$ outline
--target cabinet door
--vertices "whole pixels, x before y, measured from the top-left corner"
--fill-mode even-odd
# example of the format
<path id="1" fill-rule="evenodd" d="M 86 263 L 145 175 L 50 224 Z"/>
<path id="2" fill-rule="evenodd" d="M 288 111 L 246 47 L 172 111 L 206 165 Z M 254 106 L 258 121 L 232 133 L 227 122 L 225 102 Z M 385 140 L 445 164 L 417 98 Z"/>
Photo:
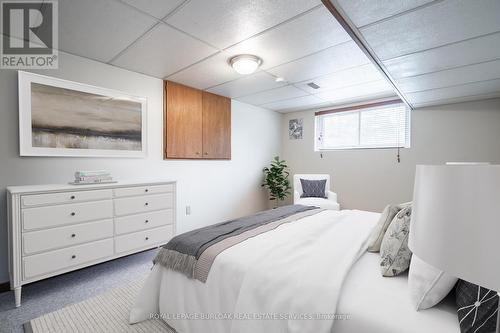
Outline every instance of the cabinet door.
<path id="1" fill-rule="evenodd" d="M 202 128 L 203 124 L 202 119 L 202 91 L 171 82 L 165 81 L 165 104 L 164 127 L 165 131 L 164 136 L 165 158 L 202 158 Z"/>
<path id="2" fill-rule="evenodd" d="M 231 159 L 231 103 L 230 99 L 225 97 L 206 92 L 203 92 L 203 158 L 214 159 Z"/>

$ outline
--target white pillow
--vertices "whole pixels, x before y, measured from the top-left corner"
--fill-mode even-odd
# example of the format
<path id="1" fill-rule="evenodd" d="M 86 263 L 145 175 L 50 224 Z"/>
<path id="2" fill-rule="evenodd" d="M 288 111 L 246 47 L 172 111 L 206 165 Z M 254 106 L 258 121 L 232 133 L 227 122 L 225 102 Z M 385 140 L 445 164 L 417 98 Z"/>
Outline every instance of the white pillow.
<path id="1" fill-rule="evenodd" d="M 380 252 L 381 243 L 388 228 L 392 221 L 396 215 L 400 210 L 399 206 L 395 205 L 387 205 L 383 211 L 376 226 L 373 228 L 368 241 L 368 247 L 367 251 L 372 252 Z"/>
<path id="2" fill-rule="evenodd" d="M 445 298 L 455 285 L 458 279 L 447 274 L 446 273 L 423 261 L 415 255 L 413 255 L 410 266 L 409 273 L 409 287 L 411 295 L 411 299 L 417 311 L 430 308 L 436 305 L 444 298 Z"/>

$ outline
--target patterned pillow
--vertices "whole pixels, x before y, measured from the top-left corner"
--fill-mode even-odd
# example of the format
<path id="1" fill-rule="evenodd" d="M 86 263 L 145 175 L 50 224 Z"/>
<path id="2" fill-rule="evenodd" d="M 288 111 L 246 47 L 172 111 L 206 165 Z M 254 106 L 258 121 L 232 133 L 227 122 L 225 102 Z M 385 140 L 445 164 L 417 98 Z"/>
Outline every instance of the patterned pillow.
<path id="1" fill-rule="evenodd" d="M 496 323 L 499 298 L 496 292 L 459 279 L 456 289 L 456 301 L 458 310 L 457 311 L 460 327 L 462 333 L 476 333 L 495 332 Z"/>
<path id="2" fill-rule="evenodd" d="M 386 232 L 382 241 L 380 252 L 381 254 L 381 272 L 383 276 L 395 276 L 400 274 L 407 270 L 409 267 L 412 254 L 408 246 L 408 239 L 412 208 L 412 207 L 408 206 L 402 209 L 394 218 Z"/>
<path id="3" fill-rule="evenodd" d="M 326 179 L 320 180 L 312 180 L 300 179 L 301 184 L 302 186 L 302 190 L 303 192 L 301 196 L 302 198 L 313 197 L 326 198 L 326 194 L 325 190 L 326 184 Z"/>

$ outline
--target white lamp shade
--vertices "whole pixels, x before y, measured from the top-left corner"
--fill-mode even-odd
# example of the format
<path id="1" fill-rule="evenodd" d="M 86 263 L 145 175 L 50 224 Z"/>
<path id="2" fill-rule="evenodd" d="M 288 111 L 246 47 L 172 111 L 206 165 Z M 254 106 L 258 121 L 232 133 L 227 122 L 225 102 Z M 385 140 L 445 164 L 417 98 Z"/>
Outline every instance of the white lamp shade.
<path id="1" fill-rule="evenodd" d="M 438 166 L 418 165 L 416 172 L 412 218 L 410 228 L 409 247 L 419 258 L 453 276 L 496 291 L 500 291 L 500 165 L 442 165 Z"/>

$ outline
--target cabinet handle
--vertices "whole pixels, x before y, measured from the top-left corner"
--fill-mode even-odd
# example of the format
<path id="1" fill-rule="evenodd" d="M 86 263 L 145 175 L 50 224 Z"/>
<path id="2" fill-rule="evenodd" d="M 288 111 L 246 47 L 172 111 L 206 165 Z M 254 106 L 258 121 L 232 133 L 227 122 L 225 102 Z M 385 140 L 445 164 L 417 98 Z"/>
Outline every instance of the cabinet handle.
<path id="1" fill-rule="evenodd" d="M 146 201 L 145 206 L 148 206 L 148 202 L 147 203 Z"/>
<path id="2" fill-rule="evenodd" d="M 208 152 L 205 152 L 204 155 L 208 155 Z"/>
<path id="3" fill-rule="evenodd" d="M 148 223 L 149 221 L 150 220 L 145 220 L 145 223 Z"/>
<path id="4" fill-rule="evenodd" d="M 72 255 L 72 257 L 70 258 L 75 259 L 76 257 L 76 255 Z"/>
<path id="5" fill-rule="evenodd" d="M 76 214 L 77 213 L 73 212 L 72 211 L 71 216 L 75 216 Z"/>
<path id="6" fill-rule="evenodd" d="M 145 188 L 145 192 L 148 192 L 150 190 L 146 189 Z"/>
<path id="7" fill-rule="evenodd" d="M 76 199 L 75 198 L 75 196 L 73 195 L 69 198 L 72 200 Z"/>
<path id="8" fill-rule="evenodd" d="M 198 155 L 201 153 L 197 152 L 194 154 Z"/>
<path id="9" fill-rule="evenodd" d="M 74 238 L 76 237 L 76 234 L 72 234 L 71 237 Z"/>
<path id="10" fill-rule="evenodd" d="M 145 237 L 145 240 L 149 240 L 149 237 Z"/>

